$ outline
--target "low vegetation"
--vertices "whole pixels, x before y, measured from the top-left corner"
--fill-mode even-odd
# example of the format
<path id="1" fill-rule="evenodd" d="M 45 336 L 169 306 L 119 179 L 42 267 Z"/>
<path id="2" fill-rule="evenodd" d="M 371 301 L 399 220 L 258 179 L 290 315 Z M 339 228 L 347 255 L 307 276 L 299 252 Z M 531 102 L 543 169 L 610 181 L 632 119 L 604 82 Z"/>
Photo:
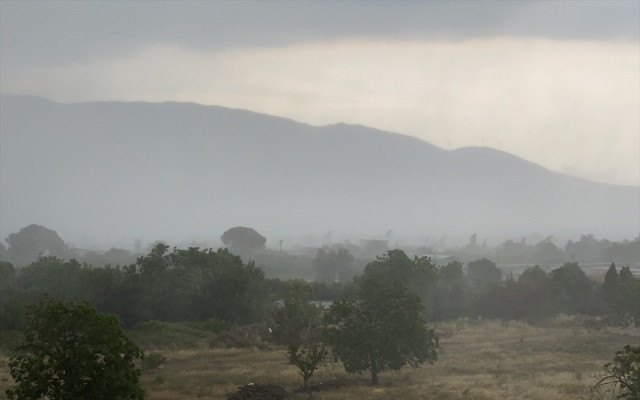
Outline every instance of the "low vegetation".
<path id="1" fill-rule="evenodd" d="M 485 257 L 465 264 L 455 260 L 439 266 L 428 257 L 410 257 L 401 249 L 389 250 L 366 265 L 348 284 L 267 279 L 261 269 L 225 249 L 171 248 L 159 242 L 131 265 L 99 268 L 46 255 L 21 269 L 0 261 L 0 389 L 10 398 L 35 399 L 100 398 L 111 399 L 117 387 L 130 398 L 173 399 L 210 398 L 292 398 L 306 396 L 329 399 L 373 398 L 436 399 L 597 399 L 604 397 L 628 400 L 638 398 L 640 327 L 640 282 L 628 266 L 619 269 L 612 263 L 601 282 L 590 280 L 578 263 L 565 263 L 549 272 L 538 266 L 528 267 L 516 279 Z M 336 280 L 353 260 L 348 251 L 319 250 L 314 265 L 318 276 Z M 108 346 L 117 342 L 126 346 L 118 350 Z"/>
<path id="2" fill-rule="evenodd" d="M 615 353 L 628 344 L 640 342 L 640 329 L 635 327 L 594 329 L 586 327 L 579 317 L 560 316 L 537 325 L 531 325 L 524 322 L 468 319 L 438 323 L 434 328 L 440 339 L 439 360 L 433 365 L 425 365 L 420 368 L 405 367 L 398 372 L 381 372 L 379 386 L 371 386 L 369 377 L 346 373 L 341 364 L 329 362 L 318 369 L 309 383 L 315 398 L 325 400 L 352 399 L 438 399 L 451 400 L 474 399 L 478 400 L 513 399 L 577 400 L 583 397 L 602 378 L 604 364 L 611 362 Z M 248 348 L 215 348 L 203 343 L 199 348 L 181 350 L 168 343 L 167 347 L 150 351 L 162 353 L 166 360 L 156 368 L 143 371 L 141 381 L 149 400 L 183 400 L 200 398 L 223 399 L 249 383 L 282 386 L 294 398 L 307 398 L 307 394 L 302 393 L 299 371 L 287 361 L 284 347 L 274 346 L 268 349 Z M 8 358 L 4 354 L 0 358 L 0 388 L 2 392 L 12 383 L 8 371 Z M 611 392 L 602 392 L 610 397 Z"/>

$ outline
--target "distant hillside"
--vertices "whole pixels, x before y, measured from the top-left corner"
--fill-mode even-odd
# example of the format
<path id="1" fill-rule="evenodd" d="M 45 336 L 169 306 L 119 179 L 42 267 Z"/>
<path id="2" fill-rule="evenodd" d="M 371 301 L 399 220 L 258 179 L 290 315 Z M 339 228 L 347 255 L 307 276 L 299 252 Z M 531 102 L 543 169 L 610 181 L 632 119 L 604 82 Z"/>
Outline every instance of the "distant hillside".
<path id="1" fill-rule="evenodd" d="M 640 188 L 601 184 L 557 173 L 509 154 L 489 148 L 466 148 L 448 151 L 411 137 L 360 126 L 341 124 L 317 127 L 254 112 L 188 103 L 98 102 L 63 105 L 34 97 L 2 96 L 0 107 L 0 228 L 2 236 L 35 222 L 57 230 L 63 238 L 95 237 L 111 240 L 141 236 L 147 240 L 204 237 L 216 239 L 229 227 L 240 225 L 252 226 L 275 242 L 273 235 L 336 232 L 378 235 L 390 229 L 404 236 L 450 235 L 513 236 L 534 232 L 575 237 L 583 232 L 602 237 L 636 237 L 640 230 Z"/>

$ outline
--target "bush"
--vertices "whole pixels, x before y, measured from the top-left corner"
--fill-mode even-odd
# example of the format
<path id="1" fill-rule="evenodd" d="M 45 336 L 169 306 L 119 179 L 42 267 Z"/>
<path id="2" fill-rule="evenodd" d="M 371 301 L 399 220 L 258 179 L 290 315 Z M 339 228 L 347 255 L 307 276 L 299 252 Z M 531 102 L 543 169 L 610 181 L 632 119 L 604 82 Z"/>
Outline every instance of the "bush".
<path id="1" fill-rule="evenodd" d="M 601 398 L 604 392 L 610 389 L 614 399 L 625 400 L 635 400 L 640 399 L 640 346 L 633 346 L 627 345 L 622 350 L 617 352 L 612 363 L 608 363 L 604 365 L 605 375 L 587 394 L 592 398 Z"/>
<path id="2" fill-rule="evenodd" d="M 250 324 L 249 325 L 239 326 L 235 327 L 228 331 L 221 333 L 210 343 L 210 347 L 235 348 L 249 348 L 268 349 L 270 346 L 268 342 L 270 339 L 270 334 L 265 324 Z"/>
<path id="3" fill-rule="evenodd" d="M 249 384 L 238 388 L 239 389 L 237 393 L 228 395 L 227 400 L 285 400 L 290 398 L 290 396 L 282 386 L 273 385 Z"/>
<path id="4" fill-rule="evenodd" d="M 145 356 L 142 362 L 142 366 L 144 370 L 150 370 L 159 368 L 166 360 L 166 357 L 160 353 L 154 352 Z"/>

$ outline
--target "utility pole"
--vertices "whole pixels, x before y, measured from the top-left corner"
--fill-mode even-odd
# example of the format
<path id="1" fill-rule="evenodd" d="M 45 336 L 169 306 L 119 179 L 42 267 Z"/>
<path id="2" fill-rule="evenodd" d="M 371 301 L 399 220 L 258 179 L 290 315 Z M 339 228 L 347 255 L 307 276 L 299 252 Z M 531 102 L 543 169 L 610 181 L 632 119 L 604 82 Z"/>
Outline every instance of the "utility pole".
<path id="1" fill-rule="evenodd" d="M 278 242 L 277 242 L 279 245 L 279 251 L 281 255 L 282 253 L 282 246 L 283 240 L 278 240 Z"/>

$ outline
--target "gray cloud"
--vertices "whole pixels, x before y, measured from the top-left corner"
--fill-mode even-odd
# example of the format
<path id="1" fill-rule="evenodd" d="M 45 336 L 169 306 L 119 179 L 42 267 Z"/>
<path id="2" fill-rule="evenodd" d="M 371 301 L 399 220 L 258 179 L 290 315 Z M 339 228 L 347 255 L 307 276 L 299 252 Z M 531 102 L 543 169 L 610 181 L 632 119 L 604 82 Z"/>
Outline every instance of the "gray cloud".
<path id="1" fill-rule="evenodd" d="M 511 36 L 528 36 L 561 39 L 638 40 L 640 35 L 640 3 L 636 1 L 558 1 L 550 2 L 528 1 L 509 2 L 501 1 L 357 2 L 68 2 L 4 2 L 0 6 L 0 37 L 1 65 L 14 67 L 82 62 L 92 59 L 117 55 L 127 56 L 149 45 L 166 44 L 195 49 L 221 49 L 233 47 L 280 46 L 303 42 L 352 38 L 436 40 L 459 40 L 478 37 Z"/>

